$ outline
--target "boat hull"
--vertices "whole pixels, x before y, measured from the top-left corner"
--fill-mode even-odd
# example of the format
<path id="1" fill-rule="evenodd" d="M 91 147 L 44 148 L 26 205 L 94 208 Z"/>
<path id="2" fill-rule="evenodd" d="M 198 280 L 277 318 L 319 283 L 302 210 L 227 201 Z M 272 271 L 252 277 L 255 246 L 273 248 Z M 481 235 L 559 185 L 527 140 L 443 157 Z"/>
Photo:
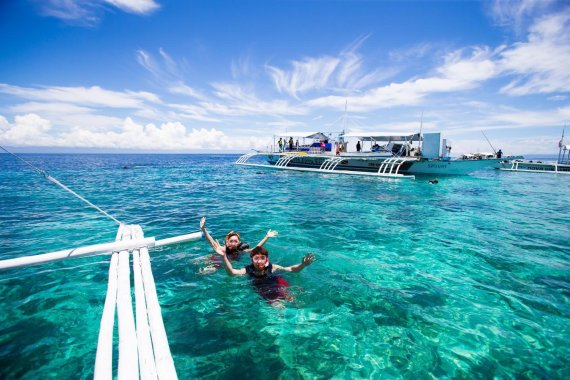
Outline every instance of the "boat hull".
<path id="1" fill-rule="evenodd" d="M 443 160 L 439 161 L 429 160 L 420 161 L 413 163 L 408 173 L 417 174 L 451 175 L 466 175 L 473 172 L 486 169 L 494 169 L 499 165 L 500 159 L 486 159 L 482 160 L 449 160 L 447 161 Z"/>
<path id="2" fill-rule="evenodd" d="M 505 162 L 501 163 L 499 169 L 501 170 L 510 171 L 532 172 L 537 173 L 553 173 L 570 174 L 570 165 L 566 164 L 559 164 L 555 162 L 543 162 L 521 161 L 514 161 L 510 162 Z"/>
<path id="3" fill-rule="evenodd" d="M 497 159 L 471 160 L 431 160 L 415 158 L 409 158 L 408 161 L 402 162 L 396 172 L 403 174 L 447 175 L 465 175 L 475 171 L 497 167 L 501 160 Z M 371 172 L 378 172 L 383 163 L 391 157 L 375 157 L 370 155 L 362 156 L 356 156 L 340 155 L 341 160 L 337 165 L 335 170 Z M 334 156 L 326 155 L 299 155 L 290 161 L 287 166 L 291 167 L 320 168 L 324 162 Z M 271 154 L 268 157 L 268 163 L 274 166 L 283 155 L 279 154 Z M 396 170 L 396 166 L 392 169 L 389 163 L 385 171 Z"/>

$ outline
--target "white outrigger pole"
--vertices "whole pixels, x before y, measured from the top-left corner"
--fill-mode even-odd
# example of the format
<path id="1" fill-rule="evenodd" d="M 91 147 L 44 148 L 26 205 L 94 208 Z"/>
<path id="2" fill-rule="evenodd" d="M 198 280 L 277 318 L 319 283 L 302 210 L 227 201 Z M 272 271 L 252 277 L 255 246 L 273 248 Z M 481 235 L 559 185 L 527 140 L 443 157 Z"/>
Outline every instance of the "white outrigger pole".
<path id="1" fill-rule="evenodd" d="M 101 319 L 94 373 L 94 380 L 113 380 L 113 335 L 115 316 L 117 310 L 119 349 L 117 378 L 121 380 L 142 379 L 178 379 L 167 339 L 150 264 L 149 248 L 194 241 L 203 237 L 202 231 L 159 240 L 153 237 L 145 238 L 142 229 L 139 225 L 126 225 L 102 210 L 68 188 L 42 170 L 34 166 L 0 146 L 4 150 L 30 166 L 50 181 L 60 186 L 113 220 L 119 224 L 116 241 L 41 254 L 0 261 L 0 270 L 20 267 L 74 258 L 101 255 L 111 255 L 107 293 Z M 131 294 L 130 258 L 131 254 L 135 300 L 135 314 L 133 314 L 133 304 Z"/>
<path id="2" fill-rule="evenodd" d="M 0 261 L 0 270 L 39 264 L 73 258 L 100 255 L 111 255 L 107 294 L 101 319 L 94 375 L 94 379 L 113 379 L 112 364 L 114 317 L 117 309 L 119 344 L 118 379 L 176 379 L 177 375 L 169 347 L 151 269 L 148 248 L 193 241 L 203 238 L 203 233 L 199 232 L 158 240 L 153 237 L 145 239 L 140 225 L 127 225 L 121 224 L 118 229 L 117 240 L 113 242 Z M 131 296 L 130 255 L 132 255 L 135 291 L 136 328 Z"/>

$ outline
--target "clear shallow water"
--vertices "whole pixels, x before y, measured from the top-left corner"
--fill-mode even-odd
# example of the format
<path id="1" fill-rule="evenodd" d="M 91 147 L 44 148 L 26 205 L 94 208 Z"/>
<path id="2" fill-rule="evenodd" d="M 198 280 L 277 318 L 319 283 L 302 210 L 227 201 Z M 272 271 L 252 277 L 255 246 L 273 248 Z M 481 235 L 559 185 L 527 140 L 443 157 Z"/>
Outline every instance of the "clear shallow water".
<path id="1" fill-rule="evenodd" d="M 463 177 L 440 178 L 439 185 L 429 185 L 426 178 L 402 181 L 263 170 L 233 166 L 236 156 L 196 155 L 23 155 L 27 160 L 46 169 L 50 174 L 124 222 L 142 225 L 145 235 L 164 238 L 197 230 L 200 216 L 208 216 L 208 228 L 220 239 L 230 228 L 240 231 L 245 240 L 255 245 L 270 227 L 280 234 L 266 244 L 275 263 L 295 265 L 305 252 L 314 252 L 319 260 L 299 274 L 284 274 L 294 299 L 280 308 L 271 306 L 256 293 L 247 278 L 230 278 L 222 271 L 208 272 L 210 248 L 206 240 L 151 250 L 153 271 L 172 352 L 179 378 L 231 378 L 247 376 L 254 379 L 349 378 L 569 378 L 570 330 L 570 178 L 564 176 L 486 171 Z M 96 257 L 0 272 L 0 378 L 92 378 L 99 325 L 107 283 L 108 257 Z M 117 225 L 8 156 L 0 155 L 0 259 L 115 240 Z M 245 257 L 237 266 L 248 264 Z"/>

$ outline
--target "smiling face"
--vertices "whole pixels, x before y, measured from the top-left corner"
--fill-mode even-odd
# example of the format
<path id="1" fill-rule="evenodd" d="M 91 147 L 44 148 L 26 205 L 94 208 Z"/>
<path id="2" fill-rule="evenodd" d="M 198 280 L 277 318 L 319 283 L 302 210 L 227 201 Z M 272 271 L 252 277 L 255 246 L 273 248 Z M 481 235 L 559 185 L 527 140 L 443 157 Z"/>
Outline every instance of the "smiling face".
<path id="1" fill-rule="evenodd" d="M 264 270 L 268 263 L 268 259 L 267 255 L 261 254 L 256 254 L 251 257 L 253 266 L 257 270 Z"/>
<path id="2" fill-rule="evenodd" d="M 252 264 L 256 271 L 263 271 L 269 264 L 269 258 L 268 260 L 269 253 L 264 247 L 257 246 L 251 251 L 250 255 L 252 262 Z"/>
<path id="3" fill-rule="evenodd" d="M 232 231 L 226 236 L 226 246 L 229 250 L 233 251 L 237 249 L 237 248 L 240 243 L 240 239 L 239 234 L 236 233 Z"/>

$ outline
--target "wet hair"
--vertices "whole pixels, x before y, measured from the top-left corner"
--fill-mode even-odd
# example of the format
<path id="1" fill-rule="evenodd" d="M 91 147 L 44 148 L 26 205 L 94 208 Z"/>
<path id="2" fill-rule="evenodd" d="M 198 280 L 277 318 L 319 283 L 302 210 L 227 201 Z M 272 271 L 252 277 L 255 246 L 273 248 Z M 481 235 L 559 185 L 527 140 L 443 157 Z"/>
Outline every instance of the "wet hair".
<path id="1" fill-rule="evenodd" d="M 265 248 L 260 246 L 255 246 L 250 253 L 250 257 L 254 257 L 256 255 L 264 255 L 267 257 L 269 256 L 269 252 Z"/>
<path id="2" fill-rule="evenodd" d="M 240 241 L 240 237 L 239 233 L 232 230 L 232 231 L 229 232 L 226 236 L 226 240 L 229 240 L 231 237 L 236 236 Z"/>

